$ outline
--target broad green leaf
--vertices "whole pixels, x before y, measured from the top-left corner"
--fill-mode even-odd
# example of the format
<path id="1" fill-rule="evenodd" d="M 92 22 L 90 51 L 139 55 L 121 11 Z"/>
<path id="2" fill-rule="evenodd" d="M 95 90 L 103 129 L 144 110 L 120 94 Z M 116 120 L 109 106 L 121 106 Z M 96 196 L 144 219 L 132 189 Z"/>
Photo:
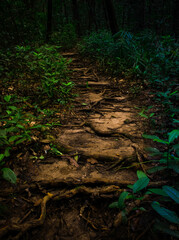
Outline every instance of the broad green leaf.
<path id="1" fill-rule="evenodd" d="M 6 132 L 8 133 L 9 132 L 17 132 L 17 128 L 15 127 L 8 127 L 10 128 L 6 128 Z"/>
<path id="2" fill-rule="evenodd" d="M 172 169 L 179 174 L 179 158 L 175 157 L 171 157 L 172 158 L 169 158 L 168 162 L 168 166 L 171 170 Z"/>
<path id="3" fill-rule="evenodd" d="M 25 138 L 22 138 L 15 142 L 15 145 L 17 145 L 27 140 L 27 137 L 23 137 Z"/>
<path id="4" fill-rule="evenodd" d="M 140 178 L 136 181 L 138 182 L 134 182 L 136 183 L 133 185 L 133 192 L 135 193 L 143 189 L 147 186 L 149 182 L 149 178 L 147 177 L 143 177 L 141 178 Z"/>
<path id="5" fill-rule="evenodd" d="M 179 137 L 179 130 L 176 129 L 172 131 L 169 133 L 169 140 L 168 138 L 169 143 L 172 143 L 175 139 Z"/>
<path id="6" fill-rule="evenodd" d="M 11 95 L 6 95 L 5 97 L 4 95 L 4 100 L 7 102 L 9 102 L 11 98 Z"/>
<path id="7" fill-rule="evenodd" d="M 2 175 L 4 179 L 14 184 L 16 184 L 16 180 L 17 178 L 14 172 L 9 168 L 2 168 L 1 170 L 3 174 Z"/>
<path id="8" fill-rule="evenodd" d="M 16 106 L 8 106 L 8 109 L 15 110 L 13 111 L 17 110 L 17 107 Z"/>
<path id="9" fill-rule="evenodd" d="M 150 117 L 154 116 L 155 113 L 152 113 L 148 116 Z"/>
<path id="10" fill-rule="evenodd" d="M 151 140 L 158 139 L 160 138 L 154 135 L 150 135 L 144 134 L 142 136 L 147 139 L 153 139 Z"/>
<path id="11" fill-rule="evenodd" d="M 154 229 L 158 230 L 162 232 L 170 235 L 174 237 L 179 238 L 179 231 L 171 230 L 172 229 L 168 228 L 168 225 L 161 222 L 158 222 L 154 224 Z"/>
<path id="12" fill-rule="evenodd" d="M 9 157 L 10 156 L 10 152 L 9 152 L 11 148 L 12 147 L 6 147 L 5 152 L 4 153 L 5 157 Z"/>
<path id="13" fill-rule="evenodd" d="M 150 191 L 152 193 L 160 195 L 165 197 L 169 196 L 161 189 L 157 188 L 151 188 L 147 190 Z"/>
<path id="14" fill-rule="evenodd" d="M 127 185 L 128 188 L 133 189 L 133 185 L 131 184 Z"/>
<path id="15" fill-rule="evenodd" d="M 0 154 L 0 161 L 2 161 L 4 157 L 4 154 Z"/>
<path id="16" fill-rule="evenodd" d="M 160 215 L 169 221 L 176 224 L 179 224 L 179 219 L 175 212 L 173 211 L 171 211 L 163 207 L 161 207 L 159 203 L 154 201 L 151 205 L 154 210 Z"/>
<path id="17" fill-rule="evenodd" d="M 154 141 L 165 144 L 169 144 L 170 143 L 164 140 L 159 139 L 155 139 L 152 141 Z"/>
<path id="18" fill-rule="evenodd" d="M 6 137 L 6 131 L 7 130 L 4 129 L 0 130 L 0 137 Z"/>
<path id="19" fill-rule="evenodd" d="M 122 210 L 124 207 L 125 209 L 125 205 L 124 202 L 126 198 L 129 194 L 129 193 L 125 191 L 121 193 L 119 198 L 118 201 L 118 207 Z"/>
<path id="20" fill-rule="evenodd" d="M 109 207 L 110 208 L 120 208 L 118 206 L 118 202 L 114 202 L 110 204 Z"/>
<path id="21" fill-rule="evenodd" d="M 157 148 L 149 147 L 145 148 L 145 150 L 149 152 L 150 153 L 152 153 L 149 155 L 154 156 L 158 156 L 162 154 Z"/>
<path id="22" fill-rule="evenodd" d="M 143 177 L 147 177 L 147 176 L 143 171 L 139 170 L 137 170 L 137 175 L 139 179 Z"/>
<path id="23" fill-rule="evenodd" d="M 162 189 L 163 189 L 165 193 L 167 193 L 168 196 L 172 198 L 175 202 L 179 204 L 179 191 L 178 191 L 172 187 L 168 186 L 163 186 Z"/>
<path id="24" fill-rule="evenodd" d="M 79 159 L 79 156 L 77 155 L 75 157 L 74 155 L 74 159 L 76 160 L 77 163 Z"/>
<path id="25" fill-rule="evenodd" d="M 148 116 L 142 112 L 139 113 L 140 116 L 148 119 Z"/>
<path id="26" fill-rule="evenodd" d="M 153 167 L 147 170 L 147 172 L 151 174 L 152 173 L 153 173 L 167 169 L 167 166 L 155 166 L 157 167 Z"/>
<path id="27" fill-rule="evenodd" d="M 12 142 L 21 137 L 23 136 L 21 135 L 14 135 L 16 136 L 11 136 L 8 141 L 11 143 Z"/>
<path id="28" fill-rule="evenodd" d="M 179 144 L 177 144 L 172 147 L 176 152 L 176 153 L 179 158 Z"/>
<path id="29" fill-rule="evenodd" d="M 151 140 L 165 144 L 168 144 L 168 142 L 163 140 L 158 137 L 154 135 L 150 135 L 144 134 L 142 136 L 147 139 L 151 139 Z"/>
<path id="30" fill-rule="evenodd" d="M 21 129 L 25 129 L 25 127 L 23 125 L 19 124 L 18 124 L 15 126 Z M 18 129 L 18 131 L 19 131 L 19 130 Z"/>

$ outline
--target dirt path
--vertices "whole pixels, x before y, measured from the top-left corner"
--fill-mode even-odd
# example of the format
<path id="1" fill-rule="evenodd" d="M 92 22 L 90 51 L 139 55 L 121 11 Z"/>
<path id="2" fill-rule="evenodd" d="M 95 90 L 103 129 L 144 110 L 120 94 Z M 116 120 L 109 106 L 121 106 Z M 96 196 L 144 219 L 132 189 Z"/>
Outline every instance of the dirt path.
<path id="1" fill-rule="evenodd" d="M 141 136 L 142 132 L 142 127 L 141 120 L 138 116 L 132 102 L 128 100 L 128 96 L 121 95 L 119 85 L 117 89 L 111 80 L 99 74 L 93 66 L 88 66 L 89 63 L 82 59 L 75 53 L 65 53 L 64 56 L 72 60 L 70 67 L 72 71 L 72 79 L 75 83 L 75 91 L 79 96 L 75 98 L 74 102 L 73 115 L 63 126 L 57 129 L 58 133 L 57 138 L 55 143 L 62 152 L 67 151 L 70 155 L 70 161 L 68 156 L 66 157 L 69 161 L 66 162 L 65 155 L 63 159 L 52 164 L 40 166 L 38 173 L 34 180 L 39 181 L 50 180 L 61 181 L 68 178 L 81 179 L 85 178 L 96 179 L 105 177 L 106 181 L 121 180 L 136 181 L 136 168 L 132 170 L 124 168 L 133 165 L 140 167 L 144 167 L 140 164 L 142 157 L 143 141 Z M 71 158 L 76 155 L 77 162 Z"/>
<path id="2" fill-rule="evenodd" d="M 11 230 L 15 230 L 18 234 L 9 239 L 55 240 L 59 239 L 63 240 L 68 239 L 78 240 L 103 239 L 134 239 L 136 235 L 135 231 L 130 234 L 130 228 L 121 226 L 121 216 L 116 209 L 109 209 L 108 205 L 117 199 L 120 192 L 124 191 L 128 184 L 132 184 L 137 180 L 136 173 L 136 168 L 145 171 L 145 166 L 141 163 L 144 159 L 144 155 L 143 151 L 144 145 L 141 135 L 143 133 L 141 120 L 137 113 L 133 103 L 126 94 L 123 94 L 120 88 L 120 81 L 122 86 L 124 80 L 122 79 L 116 84 L 114 79 L 105 76 L 86 60 L 81 58 L 76 52 L 62 54 L 67 58 L 72 60 L 70 65 L 71 73 L 71 80 L 75 82 L 75 93 L 79 95 L 74 99 L 73 106 L 70 117 L 63 121 L 63 125 L 55 129 L 56 138 L 54 142 L 63 155 L 59 157 L 40 162 L 38 166 L 31 174 L 31 184 L 25 184 L 19 187 L 19 194 L 24 191 L 27 196 L 23 198 L 22 211 L 17 213 L 18 217 L 15 222 L 0 231 L 0 238 Z M 149 224 L 142 222 L 142 225 L 136 225 L 137 229 L 142 231 Z M 41 212 L 37 211 L 37 207 L 41 204 Z M 128 213 L 135 206 L 129 206 Z M 155 185 L 152 181 L 150 184 Z M 48 200 L 50 202 L 47 207 Z"/>

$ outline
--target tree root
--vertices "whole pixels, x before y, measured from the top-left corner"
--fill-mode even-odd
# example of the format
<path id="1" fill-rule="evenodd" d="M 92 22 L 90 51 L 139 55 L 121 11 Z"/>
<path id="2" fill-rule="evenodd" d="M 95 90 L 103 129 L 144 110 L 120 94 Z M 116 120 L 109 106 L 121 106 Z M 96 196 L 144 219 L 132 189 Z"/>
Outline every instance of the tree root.
<path id="1" fill-rule="evenodd" d="M 48 193 L 47 194 L 42 200 L 41 205 L 41 214 L 39 218 L 39 219 L 32 220 L 26 223 L 20 224 L 13 223 L 0 229 L 0 238 L 1 238 L 6 235 L 10 232 L 14 231 L 16 232 L 20 232 L 12 239 L 14 240 L 18 240 L 24 233 L 33 228 L 43 225 L 46 215 L 46 206 L 47 202 L 51 199 L 55 201 L 58 201 L 65 198 L 70 198 L 74 196 L 79 193 L 91 194 L 94 196 L 98 196 L 101 194 L 106 194 L 114 192 L 119 192 L 122 190 L 117 186 L 111 185 L 113 186 L 109 186 L 101 187 L 95 189 L 83 186 L 69 190 L 59 192 L 54 194 Z"/>
<path id="2" fill-rule="evenodd" d="M 31 190 L 39 188 L 39 186 L 43 188 L 59 188 L 68 186 L 73 187 L 79 187 L 83 185 L 89 186 L 93 186 L 93 192 L 94 190 L 96 185 L 114 185 L 120 187 L 126 186 L 135 183 L 135 179 L 134 181 L 122 180 L 111 179 L 101 178 L 83 178 L 79 179 L 73 178 L 68 178 L 66 179 L 58 179 L 55 181 L 45 180 L 36 182 L 29 184 L 24 184 L 17 187 L 19 188 L 15 189 L 10 189 L 5 191 L 5 196 L 15 193 L 23 192 L 25 189 L 30 188 Z M 149 186 L 152 187 L 158 187 L 167 184 L 167 181 L 159 181 L 157 182 L 149 182 Z M 1 196 L 3 197 L 3 190 L 0 195 Z"/>
<path id="3" fill-rule="evenodd" d="M 134 181 L 126 181 L 108 180 L 104 178 L 97 178 L 95 179 L 87 178 L 79 180 L 73 179 L 63 179 L 55 182 L 47 181 L 42 181 L 37 184 L 27 185 L 23 185 L 20 189 L 32 188 L 36 188 L 39 186 L 42 190 L 44 186 L 45 187 L 58 187 L 64 183 L 68 185 L 75 186 L 75 188 L 68 190 L 61 190 L 53 194 L 49 193 L 42 199 L 41 206 L 41 214 L 39 218 L 22 224 L 13 223 L 0 229 L 0 238 L 6 235 L 10 232 L 14 231 L 19 233 L 12 240 L 18 240 L 24 233 L 33 228 L 43 225 L 46 215 L 46 206 L 47 202 L 51 199 L 55 201 L 58 201 L 62 199 L 70 198 L 80 193 L 87 194 L 92 194 L 92 196 L 100 196 L 102 194 L 107 194 L 117 192 L 122 192 L 121 186 L 125 186 L 129 184 L 134 184 Z M 139 206 L 142 200 L 137 200 L 126 208 L 126 214 L 128 214 L 132 211 L 135 206 Z M 121 223 L 122 219 L 122 213 L 120 212 L 116 217 L 114 222 L 114 226 L 117 227 Z M 84 184 L 88 185 L 97 184 L 103 184 L 109 186 L 103 186 L 94 188 L 86 186 L 79 186 Z M 161 186 L 167 182 L 150 182 L 149 185 L 152 186 Z M 147 194 L 143 200 L 149 196 Z M 77 186 L 74 185 L 79 185 Z"/>
<path id="4" fill-rule="evenodd" d="M 46 205 L 49 200 L 53 197 L 53 194 L 48 193 L 43 199 L 41 203 L 41 214 L 39 218 L 39 219 L 32 220 L 26 223 L 21 224 L 17 224 L 13 223 L 0 229 L 0 238 L 7 234 L 8 232 L 13 231 L 20 232 L 12 239 L 17 240 L 26 232 L 32 228 L 42 225 L 44 225 L 43 224 L 45 220 L 46 214 Z"/>

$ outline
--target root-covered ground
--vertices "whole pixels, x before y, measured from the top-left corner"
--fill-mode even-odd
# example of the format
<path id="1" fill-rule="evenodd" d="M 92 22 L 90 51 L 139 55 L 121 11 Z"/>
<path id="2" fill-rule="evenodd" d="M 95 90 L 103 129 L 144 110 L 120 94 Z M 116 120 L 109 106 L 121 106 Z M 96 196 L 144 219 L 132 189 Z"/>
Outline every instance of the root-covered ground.
<path id="1" fill-rule="evenodd" d="M 152 230 L 153 218 L 153 212 L 149 209 L 143 212 L 142 205 L 146 207 L 151 195 L 147 195 L 142 199 L 126 202 L 126 213 L 128 223 L 119 208 L 110 209 L 108 205 L 117 200 L 121 192 L 125 191 L 128 185 L 136 183 L 137 178 L 136 171 L 141 170 L 146 173 L 149 165 L 145 164 L 148 159 L 145 151 L 146 143 L 142 137 L 143 132 L 148 128 L 147 121 L 143 121 L 138 113 L 141 106 L 148 100 L 144 94 L 131 94 L 133 87 L 127 80 L 113 77 L 100 72 L 95 64 L 81 57 L 75 52 L 65 52 L 63 56 L 73 61 L 69 64 L 71 80 L 75 83 L 74 93 L 75 97 L 68 112 L 64 114 L 60 113 L 60 126 L 54 128 L 51 134 L 41 139 L 42 152 L 45 158 L 34 161 L 29 157 L 33 151 L 30 145 L 24 154 L 19 155 L 19 163 L 13 165 L 18 177 L 18 182 L 15 187 L 1 179 L 1 183 L 5 186 L 0 194 L 0 200 L 7 208 L 8 214 L 0 220 L 0 239 L 47 240 L 81 240 L 144 239 L 160 239 Z M 150 175 L 150 181 L 149 186 L 160 186 L 165 182 Z M 52 143 L 61 154 L 52 157 L 48 152 Z"/>

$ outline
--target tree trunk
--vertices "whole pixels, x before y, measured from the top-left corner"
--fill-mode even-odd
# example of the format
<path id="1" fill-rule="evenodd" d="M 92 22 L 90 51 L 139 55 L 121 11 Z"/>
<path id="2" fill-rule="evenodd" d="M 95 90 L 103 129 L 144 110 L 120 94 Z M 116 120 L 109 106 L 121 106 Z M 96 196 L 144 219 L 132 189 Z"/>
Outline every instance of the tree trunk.
<path id="1" fill-rule="evenodd" d="M 77 0 L 72 0 L 72 4 L 73 14 L 73 18 L 76 30 L 79 36 L 81 34 L 80 21 L 79 15 L 78 6 Z"/>
<path id="2" fill-rule="evenodd" d="M 88 30 L 91 30 L 94 23 L 95 26 L 96 32 L 98 28 L 97 25 L 96 19 L 95 8 L 95 1 L 93 0 L 87 0 L 88 8 L 89 19 Z"/>
<path id="3" fill-rule="evenodd" d="M 47 14 L 47 23 L 46 38 L 46 42 L 48 42 L 51 34 L 52 32 L 52 0 L 48 0 L 47 5 L 48 3 Z"/>
<path id="4" fill-rule="evenodd" d="M 117 23 L 114 9 L 112 0 L 104 0 L 105 2 L 106 7 L 108 16 L 109 23 L 112 34 L 114 34 L 118 32 L 118 27 Z"/>
<path id="5" fill-rule="evenodd" d="M 178 11 L 179 7 L 179 2 L 178 0 L 174 0 L 173 3 L 173 31 L 176 39 L 178 39 L 179 35 L 179 15 Z"/>

